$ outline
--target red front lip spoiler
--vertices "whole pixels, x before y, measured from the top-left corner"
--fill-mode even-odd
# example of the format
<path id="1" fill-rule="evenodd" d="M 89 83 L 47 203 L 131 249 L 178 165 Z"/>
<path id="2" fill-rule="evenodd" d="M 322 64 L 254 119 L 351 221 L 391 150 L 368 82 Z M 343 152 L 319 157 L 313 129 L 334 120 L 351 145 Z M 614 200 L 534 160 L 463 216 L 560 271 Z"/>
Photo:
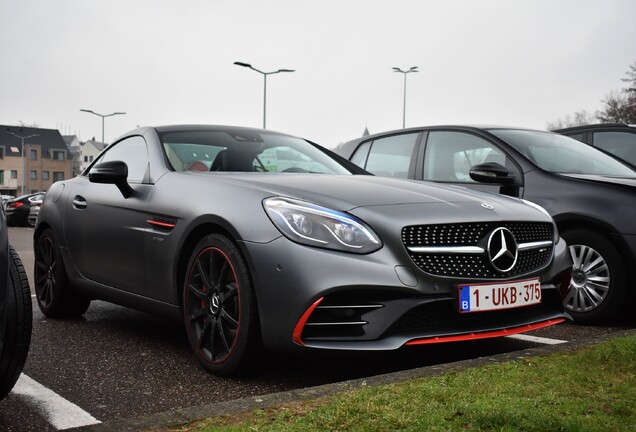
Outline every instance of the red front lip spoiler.
<path id="1" fill-rule="evenodd" d="M 410 340 L 403 345 L 408 346 L 466 341 L 484 339 L 507 336 L 522 333 L 547 327 L 564 322 L 566 318 L 557 318 L 531 324 L 494 331 L 476 332 L 464 334 L 448 336 L 434 337 Z M 302 340 L 302 332 L 310 316 L 319 304 L 323 301 L 324 297 L 321 297 L 308 308 L 297 323 L 294 329 L 292 338 L 295 343 L 301 346 L 305 346 Z"/>
<path id="2" fill-rule="evenodd" d="M 426 338 L 424 339 L 416 339 L 405 343 L 406 346 L 431 344 L 453 342 L 475 340 L 499 337 L 507 336 L 522 333 L 547 327 L 564 322 L 567 319 L 559 318 L 536 323 L 501 330 L 467 334 L 450 336 Z"/>
<path id="3" fill-rule="evenodd" d="M 294 329 L 292 338 L 295 343 L 301 346 L 306 346 L 302 341 L 301 336 L 306 323 L 313 312 L 318 305 L 323 301 L 324 297 L 321 297 L 310 306 L 302 316 L 300 320 L 297 323 Z"/>

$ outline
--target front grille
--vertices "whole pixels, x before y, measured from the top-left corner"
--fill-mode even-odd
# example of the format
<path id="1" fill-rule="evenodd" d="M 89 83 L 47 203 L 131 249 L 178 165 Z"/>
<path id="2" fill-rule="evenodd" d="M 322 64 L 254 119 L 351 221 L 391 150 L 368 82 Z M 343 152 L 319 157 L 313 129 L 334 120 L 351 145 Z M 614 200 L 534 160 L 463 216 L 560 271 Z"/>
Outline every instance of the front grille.
<path id="1" fill-rule="evenodd" d="M 430 274 L 447 277 L 482 278 L 506 278 L 529 273 L 547 265 L 552 257 L 552 246 L 519 251 L 518 259 L 514 267 L 509 272 L 501 272 L 493 267 L 487 255 L 487 242 L 490 235 L 496 228 L 503 227 L 511 231 L 517 243 L 521 244 L 545 241 L 553 241 L 553 225 L 548 223 L 522 222 L 492 223 L 480 223 L 454 224 L 409 226 L 402 229 L 402 241 L 414 263 L 422 270 Z M 475 246 L 483 248 L 484 253 L 451 253 L 447 251 L 437 252 L 432 251 L 422 252 L 414 252 L 407 248 L 411 247 L 467 247 Z"/>

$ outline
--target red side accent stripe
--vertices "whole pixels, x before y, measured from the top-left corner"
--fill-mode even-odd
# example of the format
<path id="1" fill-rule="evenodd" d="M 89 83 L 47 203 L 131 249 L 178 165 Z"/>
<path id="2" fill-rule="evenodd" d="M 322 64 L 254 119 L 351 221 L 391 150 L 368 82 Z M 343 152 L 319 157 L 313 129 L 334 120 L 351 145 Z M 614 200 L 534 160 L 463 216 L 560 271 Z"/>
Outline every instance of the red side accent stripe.
<path id="1" fill-rule="evenodd" d="M 177 224 L 164 222 L 153 220 L 147 220 L 147 224 L 148 223 L 154 226 L 157 226 L 165 228 L 169 228 L 171 229 L 175 227 L 176 225 Z"/>
<path id="2" fill-rule="evenodd" d="M 301 346 L 305 346 L 301 339 L 302 332 L 306 323 L 313 312 L 318 305 L 323 301 L 324 297 L 321 297 L 308 308 L 297 323 L 294 329 L 293 334 L 293 341 L 297 344 Z"/>
<path id="3" fill-rule="evenodd" d="M 404 345 L 419 345 L 441 343 L 463 341 L 474 340 L 498 337 L 507 336 L 543 328 L 564 322 L 565 318 L 560 318 L 513 328 L 479 333 L 472 333 L 461 335 L 441 337 L 436 337 L 424 339 L 418 339 L 409 341 Z"/>

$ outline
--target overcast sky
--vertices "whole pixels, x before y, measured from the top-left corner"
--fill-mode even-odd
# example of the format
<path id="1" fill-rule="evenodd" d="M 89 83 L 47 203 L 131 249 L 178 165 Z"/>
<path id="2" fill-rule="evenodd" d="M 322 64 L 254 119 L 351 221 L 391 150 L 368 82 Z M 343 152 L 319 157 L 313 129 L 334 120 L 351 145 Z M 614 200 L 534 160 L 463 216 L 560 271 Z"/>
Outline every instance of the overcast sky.
<path id="1" fill-rule="evenodd" d="M 611 89 L 621 89 L 627 68 L 636 61 L 636 0 L 308 0 L 0 0 L 0 125 L 26 124 L 59 129 L 63 134 L 78 135 L 82 141 L 101 136 L 101 118 L 80 111 L 81 107 L 105 114 L 124 110 L 127 114 L 106 119 L 105 136 L 107 143 L 136 126 L 172 124 L 224 124 L 261 127 L 263 112 L 263 75 L 232 63 L 242 60 L 265 72 L 286 68 L 297 72 L 270 75 L 267 80 L 267 128 L 308 138 L 329 147 L 361 135 L 366 126 L 371 133 L 402 128 L 403 75 L 391 69 L 418 66 L 420 72 L 407 75 L 406 126 L 458 123 L 499 124 L 545 129 L 547 123 L 582 109 L 593 112 L 601 107 L 600 101 Z"/>

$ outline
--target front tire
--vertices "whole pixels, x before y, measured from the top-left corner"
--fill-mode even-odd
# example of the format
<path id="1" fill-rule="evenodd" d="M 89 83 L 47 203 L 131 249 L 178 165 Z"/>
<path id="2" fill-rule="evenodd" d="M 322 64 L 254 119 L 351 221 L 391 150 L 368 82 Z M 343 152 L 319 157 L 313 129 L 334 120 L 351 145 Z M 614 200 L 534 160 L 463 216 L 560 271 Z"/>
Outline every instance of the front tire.
<path id="1" fill-rule="evenodd" d="M 183 305 L 184 321 L 190 345 L 202 365 L 211 373 L 221 376 L 237 374 L 245 370 L 257 345 L 257 311 L 250 274 L 243 258 L 231 240 L 221 234 L 211 234 L 203 238 L 197 245 L 192 253 L 188 264 L 186 278 L 183 290 Z"/>
<path id="2" fill-rule="evenodd" d="M 9 245 L 9 284 L 7 291 L 5 306 L 6 310 L 6 322 L 4 342 L 0 357 L 0 399 L 4 398 L 11 390 L 19 377 L 26 360 L 30 345 L 32 330 L 32 308 L 31 293 L 26 273 L 22 263 L 14 248 Z"/>
<path id="3" fill-rule="evenodd" d="M 613 244 L 600 234 L 592 231 L 578 229 L 566 231 L 561 235 L 567 243 L 573 262 L 573 271 L 572 278 L 564 299 L 564 307 L 573 316 L 575 323 L 591 324 L 608 323 L 621 318 L 627 295 L 626 276 L 626 268 L 619 252 Z"/>
<path id="4" fill-rule="evenodd" d="M 36 296 L 40 310 L 49 318 L 74 318 L 83 315 L 90 305 L 90 299 L 85 296 L 73 291 L 69 283 L 59 247 L 51 229 L 46 229 L 38 239 L 35 249 L 35 262 L 34 271 Z"/>

